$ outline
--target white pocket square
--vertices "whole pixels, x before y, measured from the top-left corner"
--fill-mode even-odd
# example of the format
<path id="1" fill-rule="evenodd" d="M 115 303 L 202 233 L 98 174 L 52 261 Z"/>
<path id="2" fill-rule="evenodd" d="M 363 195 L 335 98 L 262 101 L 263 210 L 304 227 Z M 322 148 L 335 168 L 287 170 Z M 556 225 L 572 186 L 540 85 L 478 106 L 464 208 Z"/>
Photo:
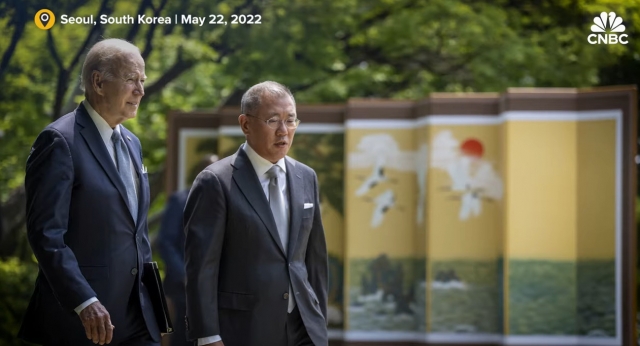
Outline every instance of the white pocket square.
<path id="1" fill-rule="evenodd" d="M 304 203 L 304 209 L 312 208 L 314 205 L 313 203 Z"/>
<path id="2" fill-rule="evenodd" d="M 141 168 L 143 174 L 147 174 L 147 168 L 143 163 L 142 168 L 142 170 Z"/>

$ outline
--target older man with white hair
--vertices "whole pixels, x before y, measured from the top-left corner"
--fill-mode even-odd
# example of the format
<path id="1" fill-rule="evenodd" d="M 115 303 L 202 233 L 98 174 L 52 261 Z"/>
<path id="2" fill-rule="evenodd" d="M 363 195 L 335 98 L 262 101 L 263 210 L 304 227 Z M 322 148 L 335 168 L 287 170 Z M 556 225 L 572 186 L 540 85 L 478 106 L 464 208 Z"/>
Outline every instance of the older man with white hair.
<path id="1" fill-rule="evenodd" d="M 124 121 L 135 117 L 144 92 L 145 64 L 137 47 L 123 40 L 107 39 L 94 45 L 87 54 L 82 71 L 82 82 L 86 98 L 77 108 L 46 127 L 36 139 L 26 164 L 27 223 L 28 239 L 39 264 L 39 271 L 32 297 L 19 334 L 23 340 L 46 345 L 99 345 L 158 346 L 161 336 L 153 312 L 148 291 L 142 282 L 143 263 L 151 261 L 151 250 L 146 217 L 149 205 L 149 187 L 146 172 L 142 164 L 141 145 L 137 137 L 122 125 Z"/>
<path id="2" fill-rule="evenodd" d="M 328 258 L 324 229 L 319 208 L 319 188 L 315 170 L 287 156 L 299 123 L 293 95 L 283 84 L 266 80 L 249 88 L 242 97 L 240 114 L 237 119 L 246 139 L 236 153 L 210 165 L 199 174 L 193 184 L 184 209 L 187 337 L 202 346 L 328 346 L 327 313 Z"/>

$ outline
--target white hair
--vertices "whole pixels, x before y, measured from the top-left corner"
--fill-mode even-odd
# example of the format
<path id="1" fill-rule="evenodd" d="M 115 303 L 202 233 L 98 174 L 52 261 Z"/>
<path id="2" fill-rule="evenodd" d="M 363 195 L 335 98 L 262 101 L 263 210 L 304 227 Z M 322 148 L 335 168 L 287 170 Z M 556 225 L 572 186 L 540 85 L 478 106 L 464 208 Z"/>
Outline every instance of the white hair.
<path id="1" fill-rule="evenodd" d="M 105 39 L 95 44 L 88 52 L 82 68 L 81 83 L 81 88 L 85 93 L 85 97 L 91 89 L 93 71 L 98 71 L 102 72 L 106 79 L 114 79 L 116 74 L 114 65 L 122 55 L 131 53 L 140 54 L 139 48 L 124 39 L 113 39 Z"/>
<path id="2" fill-rule="evenodd" d="M 295 100 L 290 90 L 285 86 L 277 82 L 271 81 L 266 81 L 255 85 L 248 89 L 243 95 L 241 102 L 241 114 L 250 114 L 256 111 L 260 106 L 263 96 L 268 95 L 273 97 L 275 96 L 280 97 L 289 96 L 295 106 Z"/>

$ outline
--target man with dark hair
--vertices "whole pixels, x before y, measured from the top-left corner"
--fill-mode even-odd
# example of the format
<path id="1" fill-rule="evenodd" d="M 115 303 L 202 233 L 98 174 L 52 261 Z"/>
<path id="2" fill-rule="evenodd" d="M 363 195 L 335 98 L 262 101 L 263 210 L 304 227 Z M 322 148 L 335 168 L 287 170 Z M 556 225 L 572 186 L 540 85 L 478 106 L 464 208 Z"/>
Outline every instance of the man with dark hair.
<path id="1" fill-rule="evenodd" d="M 142 164 L 141 145 L 137 137 L 120 124 L 136 116 L 140 101 L 144 94 L 145 64 L 137 47 L 123 40 L 107 39 L 95 44 L 87 54 L 82 71 L 82 79 L 86 99 L 73 111 L 47 126 L 36 139 L 26 164 L 27 228 L 29 242 L 39 263 L 39 271 L 35 287 L 19 336 L 26 341 L 54 346 L 63 345 L 76 346 L 111 343 L 123 346 L 157 346 L 161 336 L 153 312 L 149 294 L 142 281 L 143 263 L 151 261 L 151 249 L 148 237 L 147 214 L 149 203 L 149 186 L 146 170 Z"/>
<path id="2" fill-rule="evenodd" d="M 193 344 L 187 342 L 185 323 L 186 310 L 185 289 L 184 235 L 183 226 L 183 212 L 190 189 L 185 189 L 173 193 L 169 198 L 165 210 L 157 239 L 158 249 L 165 265 L 164 291 L 171 304 L 173 312 L 172 317 L 174 332 L 169 336 L 170 346 L 184 346 Z M 218 155 L 207 155 L 191 169 L 188 181 L 193 182 L 198 174 L 208 166 L 218 160 Z"/>
<path id="3" fill-rule="evenodd" d="M 187 284 L 187 333 L 190 340 L 197 340 L 199 345 L 256 346 L 327 346 L 327 248 L 320 214 L 317 176 L 311 168 L 287 156 L 298 124 L 294 98 L 286 87 L 276 82 L 264 82 L 251 87 L 242 98 L 242 113 L 238 120 L 247 140 L 236 153 L 213 164 L 199 174 L 193 185 L 185 207 L 184 222 L 186 237 L 185 249 Z"/>

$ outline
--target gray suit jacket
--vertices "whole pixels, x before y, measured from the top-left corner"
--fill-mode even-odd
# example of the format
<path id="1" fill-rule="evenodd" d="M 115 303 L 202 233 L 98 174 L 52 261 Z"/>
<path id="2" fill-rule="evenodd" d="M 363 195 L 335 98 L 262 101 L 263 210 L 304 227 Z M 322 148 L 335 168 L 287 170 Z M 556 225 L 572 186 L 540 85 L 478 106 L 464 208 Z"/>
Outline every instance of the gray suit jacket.
<path id="1" fill-rule="evenodd" d="M 320 215 L 317 176 L 311 168 L 291 158 L 286 158 L 290 213 L 290 232 L 288 249 L 283 249 L 269 205 L 254 169 L 244 150 L 240 149 L 237 153 L 212 164 L 199 174 L 192 187 L 184 212 L 184 223 L 186 235 L 185 251 L 187 284 L 187 327 L 189 340 L 220 334 L 226 346 L 287 345 L 286 329 L 289 281 L 292 286 L 296 302 L 308 333 L 315 346 L 328 345 L 326 321 L 328 268 L 325 235 Z M 313 207 L 304 209 L 304 203 L 314 203 Z"/>

